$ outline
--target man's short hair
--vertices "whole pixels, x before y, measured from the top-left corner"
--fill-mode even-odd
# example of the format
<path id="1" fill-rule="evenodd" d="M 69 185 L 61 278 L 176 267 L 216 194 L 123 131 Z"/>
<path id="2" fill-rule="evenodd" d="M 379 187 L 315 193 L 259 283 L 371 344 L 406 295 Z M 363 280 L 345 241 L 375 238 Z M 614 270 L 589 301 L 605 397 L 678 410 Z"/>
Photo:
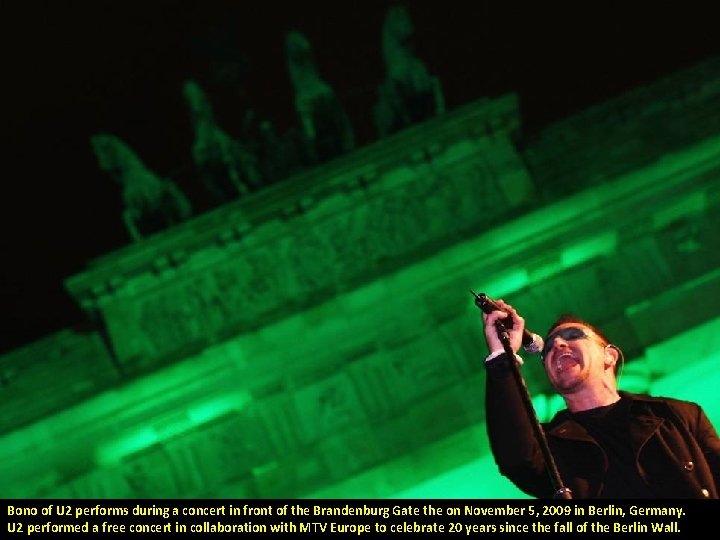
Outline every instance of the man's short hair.
<path id="1" fill-rule="evenodd" d="M 570 313 L 566 313 L 559 316 L 559 317 L 550 327 L 546 334 L 546 338 L 550 335 L 556 327 L 566 324 L 574 324 L 588 328 L 591 330 L 607 344 L 611 344 L 611 341 L 594 325 Z"/>

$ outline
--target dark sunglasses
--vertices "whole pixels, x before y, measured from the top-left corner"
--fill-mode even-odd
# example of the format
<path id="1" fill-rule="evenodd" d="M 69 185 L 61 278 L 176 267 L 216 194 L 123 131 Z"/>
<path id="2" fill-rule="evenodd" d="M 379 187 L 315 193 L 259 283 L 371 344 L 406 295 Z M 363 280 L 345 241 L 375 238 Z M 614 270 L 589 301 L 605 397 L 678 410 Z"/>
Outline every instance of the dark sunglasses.
<path id="1" fill-rule="evenodd" d="M 566 341 L 574 341 L 580 339 L 591 339 L 591 336 L 586 333 L 581 327 L 566 327 L 550 335 L 546 340 L 541 354 L 541 358 L 543 361 L 552 348 L 555 340 L 558 336 L 563 338 Z"/>

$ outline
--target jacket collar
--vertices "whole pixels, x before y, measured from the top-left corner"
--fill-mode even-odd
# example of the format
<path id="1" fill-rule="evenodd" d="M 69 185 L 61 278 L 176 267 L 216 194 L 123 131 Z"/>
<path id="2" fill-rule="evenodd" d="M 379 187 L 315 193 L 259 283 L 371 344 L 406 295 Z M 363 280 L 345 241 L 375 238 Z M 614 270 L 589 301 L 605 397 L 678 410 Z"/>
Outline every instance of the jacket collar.
<path id="1" fill-rule="evenodd" d="M 638 445 L 642 446 L 663 422 L 662 418 L 655 414 L 653 410 L 658 404 L 665 406 L 663 400 L 649 396 L 620 391 L 621 398 L 630 400 L 630 407 L 636 411 L 636 415 L 633 424 L 632 436 Z M 595 440 L 580 423 L 575 420 L 569 410 L 565 409 L 556 414 L 548 426 L 548 434 L 561 438 L 580 440 L 594 443 Z"/>

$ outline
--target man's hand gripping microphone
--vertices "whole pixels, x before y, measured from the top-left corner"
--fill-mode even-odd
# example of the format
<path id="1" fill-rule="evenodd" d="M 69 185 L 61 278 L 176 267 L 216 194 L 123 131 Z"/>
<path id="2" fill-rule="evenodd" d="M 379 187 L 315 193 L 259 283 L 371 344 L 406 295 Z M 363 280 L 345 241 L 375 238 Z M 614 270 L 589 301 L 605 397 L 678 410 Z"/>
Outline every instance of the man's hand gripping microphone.
<path id="1" fill-rule="evenodd" d="M 542 338 L 538 335 L 530 332 L 526 329 L 523 330 L 522 341 L 523 347 L 526 352 L 532 354 L 536 354 L 541 352 L 544 344 Z M 475 303 L 484 313 L 489 314 L 494 311 L 499 311 L 507 313 L 507 311 L 500 307 L 498 304 L 483 293 L 478 294 L 471 289 L 470 291 L 475 298 Z M 513 324 L 512 318 L 508 317 L 501 321 L 504 327 L 511 330 Z"/>

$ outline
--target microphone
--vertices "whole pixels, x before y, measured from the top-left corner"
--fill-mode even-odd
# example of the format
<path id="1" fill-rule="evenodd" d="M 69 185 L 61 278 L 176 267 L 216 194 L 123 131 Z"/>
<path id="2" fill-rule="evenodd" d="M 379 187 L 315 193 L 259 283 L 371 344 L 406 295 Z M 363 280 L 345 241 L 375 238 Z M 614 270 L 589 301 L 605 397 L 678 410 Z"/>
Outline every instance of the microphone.
<path id="1" fill-rule="evenodd" d="M 544 344 L 543 340 L 539 335 L 529 332 L 527 328 L 523 329 L 522 342 L 524 350 L 531 354 L 536 354 L 542 351 Z M 489 314 L 494 311 L 499 311 L 507 313 L 506 309 L 501 308 L 498 304 L 483 293 L 478 294 L 470 288 L 471 293 L 475 298 L 475 303 L 484 313 Z M 499 321 L 508 330 L 512 328 L 513 324 L 512 318 L 508 317 Z"/>

